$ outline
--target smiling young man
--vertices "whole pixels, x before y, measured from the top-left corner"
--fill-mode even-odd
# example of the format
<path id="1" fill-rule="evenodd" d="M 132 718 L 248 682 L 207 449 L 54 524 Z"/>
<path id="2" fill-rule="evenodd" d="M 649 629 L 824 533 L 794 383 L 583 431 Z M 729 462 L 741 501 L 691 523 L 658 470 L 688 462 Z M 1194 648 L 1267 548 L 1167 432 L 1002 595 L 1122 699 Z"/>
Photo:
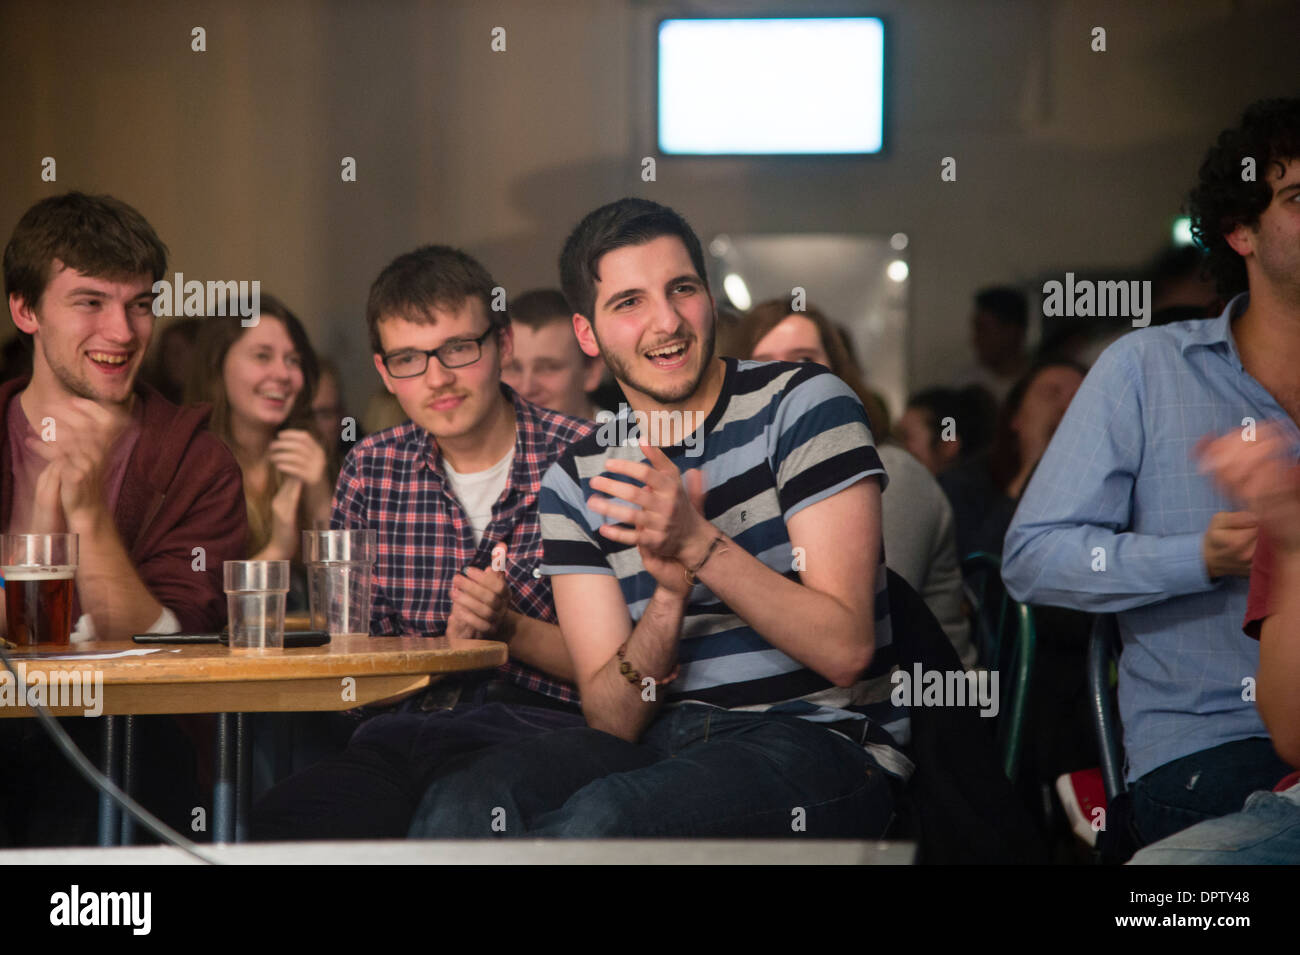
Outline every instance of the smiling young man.
<path id="1" fill-rule="evenodd" d="M 136 379 L 153 330 L 152 285 L 165 273 L 167 250 L 147 221 L 133 208 L 112 197 L 69 193 L 39 201 L 22 216 L 4 252 L 4 278 L 11 316 L 19 331 L 31 340 L 32 377 L 0 385 L 0 529 L 7 533 L 75 532 L 79 545 L 74 617 L 80 635 L 120 641 L 140 632 L 212 631 L 223 625 L 227 610 L 221 577 L 222 561 L 242 557 L 247 524 L 239 469 L 226 447 L 204 429 L 208 408 L 179 408 Z M 94 797 L 32 721 L 6 720 L 0 730 L 0 762 L 6 769 L 0 792 L 0 824 L 15 842 L 46 845 L 83 842 L 92 834 Z M 169 719 L 143 717 L 136 726 L 143 746 L 171 745 L 167 758 L 150 764 L 166 769 L 162 782 L 140 781 L 144 802 L 174 822 L 187 818 L 195 796 L 186 792 L 180 759 L 191 758 Z M 85 749 L 95 751 L 99 733 L 71 719 L 65 725 Z M 160 793 L 174 796 L 172 814 L 154 798 Z"/>
<path id="2" fill-rule="evenodd" d="M 428 245 L 397 258 L 378 276 L 370 291 L 366 316 L 376 369 L 411 421 L 361 440 L 344 463 L 336 488 L 331 525 L 337 528 L 375 528 L 379 539 L 370 633 L 501 639 L 509 645 L 510 661 L 497 671 L 446 677 L 429 691 L 363 723 L 345 751 L 283 782 L 262 798 L 254 813 L 254 832 L 259 839 L 401 837 L 431 774 L 449 758 L 493 743 L 580 723 L 570 658 L 556 626 L 549 580 L 538 572 L 542 554 L 537 498 L 543 474 L 570 444 L 589 433 L 595 425 L 537 407 L 501 383 L 501 371 L 512 355 L 507 315 L 491 309 L 497 284 L 479 262 L 457 249 Z"/>
<path id="3" fill-rule="evenodd" d="M 0 522 L 5 532 L 71 532 L 80 535 L 77 593 L 82 629 L 102 639 L 128 639 L 136 632 L 217 629 L 226 617 L 220 565 L 241 553 L 246 527 L 239 470 L 225 446 L 203 429 L 207 408 L 178 408 L 136 379 L 153 331 L 152 284 L 165 273 L 167 251 L 147 221 L 131 207 L 111 197 L 71 193 L 40 201 L 22 217 L 4 253 L 4 274 L 12 320 L 34 346 L 31 380 L 10 382 L 0 389 L 0 470 L 4 476 Z M 194 547 L 204 548 L 206 570 L 194 570 Z"/>
<path id="4" fill-rule="evenodd" d="M 604 357 L 640 420 L 657 422 L 662 446 L 602 445 L 599 433 L 575 445 L 545 477 L 541 500 L 546 572 L 552 575 L 559 625 L 573 660 L 588 726 L 494 748 L 446 767 L 429 789 L 412 826 L 413 836 L 782 836 L 859 837 L 883 834 L 892 812 L 894 779 L 911 772 L 888 730 L 906 733 L 906 716 L 890 706 L 887 675 L 893 659 L 880 539 L 880 491 L 885 480 L 861 404 L 845 384 L 817 365 L 744 362 L 714 357 L 715 311 L 698 239 L 678 213 L 645 199 L 624 199 L 592 212 L 570 235 L 561 258 L 562 280 L 583 352 Z"/>

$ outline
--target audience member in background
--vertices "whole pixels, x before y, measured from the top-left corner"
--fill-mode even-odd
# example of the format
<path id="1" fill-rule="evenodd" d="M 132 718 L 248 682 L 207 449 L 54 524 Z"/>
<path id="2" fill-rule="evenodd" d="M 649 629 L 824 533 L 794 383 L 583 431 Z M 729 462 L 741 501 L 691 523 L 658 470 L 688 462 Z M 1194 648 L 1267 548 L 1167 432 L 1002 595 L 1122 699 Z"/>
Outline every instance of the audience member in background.
<path id="1" fill-rule="evenodd" d="M 258 560 L 291 560 L 298 554 L 301 529 L 327 524 L 334 480 L 328 456 L 314 432 L 310 410 L 319 373 L 316 356 L 301 322 L 284 304 L 269 294 L 262 294 L 259 321 L 245 328 L 238 317 L 210 317 L 204 321 L 187 390 L 187 402 L 212 405 L 211 430 L 231 448 L 242 472 L 249 528 L 248 554 Z"/>
<path id="2" fill-rule="evenodd" d="M 573 314 L 560 290 L 536 289 L 522 294 L 510 301 L 508 310 L 512 339 L 512 357 L 502 370 L 502 380 L 529 401 L 547 409 L 585 420 L 594 420 L 597 412 L 589 394 L 599 386 L 605 365 L 599 358 L 590 358 L 582 353 L 573 330 Z"/>
<path id="3" fill-rule="evenodd" d="M 979 551 L 1002 554 L 1006 532 L 1025 488 L 1086 374 L 1084 367 L 1064 359 L 1036 363 L 1012 388 L 999 415 L 998 427 L 988 456 L 945 473 L 945 487 L 954 503 L 958 538 L 965 554 Z M 1089 718 L 1086 673 L 1087 649 L 1093 622 L 1092 615 L 1058 607 L 1037 606 L 1033 608 L 1038 639 L 1026 721 L 1026 743 L 1021 775 L 1026 785 L 1052 782 L 1060 775 L 1097 765 L 1096 745 Z M 986 624 L 990 631 L 999 624 L 992 611 L 1000 607 L 1001 581 L 985 581 Z"/>
<path id="4" fill-rule="evenodd" d="M 995 425 L 997 410 L 996 401 L 987 390 L 979 386 L 969 386 L 963 389 L 931 388 L 914 394 L 910 399 L 893 432 L 901 444 L 934 475 L 939 476 L 956 464 L 971 459 L 987 450 Z"/>
<path id="5" fill-rule="evenodd" d="M 175 404 L 183 404 L 188 372 L 192 365 L 194 350 L 203 322 L 201 318 L 171 318 L 162 328 L 158 335 L 141 371 L 141 378 L 156 389 Z"/>
<path id="6" fill-rule="evenodd" d="M 1221 312 L 1224 304 L 1217 291 L 1214 278 L 1207 270 L 1207 257 L 1204 250 L 1194 245 L 1167 248 L 1160 253 L 1151 264 L 1145 277 L 1152 282 L 1150 307 L 1153 314 L 1165 309 L 1184 306 L 1197 309 L 1202 316 L 1212 316 Z"/>
<path id="7" fill-rule="evenodd" d="M 226 605 L 221 576 L 222 561 L 241 557 L 246 530 L 238 468 L 227 449 L 203 429 L 207 409 L 178 408 L 137 378 L 154 327 L 152 284 L 166 274 L 167 250 L 149 223 L 134 209 L 115 198 L 71 193 L 42 199 L 24 213 L 4 251 L 3 268 L 9 310 L 20 333 L 31 340 L 32 378 L 11 380 L 0 387 L 0 530 L 7 533 L 68 532 L 78 534 L 79 554 L 73 615 L 84 635 L 124 642 L 134 633 L 212 632 L 224 623 Z M 0 729 L 0 840 L 32 845 L 77 844 L 93 836 L 95 795 L 32 719 L 2 719 Z M 139 746 L 152 757 L 141 761 L 138 795 L 173 826 L 188 825 L 197 790 L 192 752 L 170 717 L 136 717 Z M 96 760 L 102 736 L 96 720 L 63 720 L 69 734 Z M 203 547 L 207 569 L 194 568 L 192 551 Z M 0 636 L 6 628 L 0 601 Z"/>
<path id="8" fill-rule="evenodd" d="M 805 807 L 807 830 L 824 837 L 880 836 L 893 811 L 891 775 L 908 776 L 911 768 L 883 726 L 905 724 L 888 699 L 890 640 L 879 527 L 879 496 L 884 477 L 860 403 L 845 384 L 814 364 L 739 362 L 714 356 L 714 308 L 699 240 L 678 214 L 646 199 L 623 199 L 590 213 L 570 235 L 561 257 L 561 276 L 584 353 L 601 354 L 655 434 L 641 434 L 641 447 L 603 441 L 599 432 L 573 446 L 545 475 L 540 502 L 545 553 L 543 572 L 552 575 L 560 627 L 573 659 L 588 725 L 492 748 L 448 767 L 430 787 L 412 825 L 413 837 L 491 837 L 504 817 L 506 837 L 789 837 L 792 807 Z"/>
<path id="9" fill-rule="evenodd" d="M 878 401 L 867 389 L 835 326 L 813 305 L 794 313 L 789 297 L 761 303 L 750 310 L 745 327 L 750 341 L 744 355 L 760 361 L 815 362 L 827 367 L 853 390 L 864 403 L 880 457 L 890 476 L 889 490 L 882 495 L 882 524 L 887 566 L 900 575 L 921 595 L 946 632 L 964 666 L 971 667 L 976 661 L 976 650 L 970 638 L 970 625 L 962 610 L 963 598 L 962 579 L 957 559 L 951 507 L 933 476 L 907 452 L 888 441 L 888 422 Z"/>
<path id="10" fill-rule="evenodd" d="M 1002 576 L 1017 599 L 1117 615 L 1123 648 L 1119 663 L 1119 700 L 1134 821 L 1141 841 L 1153 842 L 1198 821 L 1238 811 L 1251 791 L 1272 786 L 1286 771 L 1241 680 L 1259 669 L 1259 647 L 1240 633 L 1258 521 L 1217 491 L 1209 479 L 1196 475 L 1192 452 L 1203 435 L 1243 428 L 1254 421 L 1300 419 L 1300 216 L 1300 99 L 1262 101 L 1247 108 L 1239 128 L 1225 131 L 1207 154 L 1189 201 L 1196 236 L 1209 250 L 1209 263 L 1225 296 L 1236 293 L 1219 318 L 1170 324 L 1125 335 L 1103 354 L 1082 384 L 1025 492 L 1007 535 Z M 1259 181 L 1242 181 L 1242 160 L 1256 161 Z"/>
<path id="11" fill-rule="evenodd" d="M 1239 428 L 1207 444 L 1201 452 L 1202 468 L 1210 471 L 1221 488 L 1260 520 L 1258 544 L 1253 558 L 1244 632 L 1259 642 L 1259 666 L 1255 691 L 1256 707 L 1271 736 L 1275 750 L 1291 767 L 1300 767 L 1300 631 L 1300 469 L 1296 466 L 1298 434 L 1292 421 L 1261 424 L 1254 441 L 1245 441 Z M 1133 858 L 1134 864 L 1294 864 L 1300 860 L 1300 773 L 1291 773 L 1268 791 L 1251 793 L 1240 812 L 1197 824 L 1144 849 Z"/>
<path id="12" fill-rule="evenodd" d="M 1151 283 L 1150 326 L 1195 318 L 1212 318 L 1222 311 L 1224 302 L 1216 293 L 1213 279 L 1206 270 L 1206 256 L 1204 251 L 1194 246 L 1170 248 L 1161 252 L 1151 265 L 1133 278 Z M 1040 354 L 1073 359 L 1089 368 L 1116 339 L 1133 331 L 1131 324 L 1106 318 L 1060 318 L 1053 320 L 1056 330 L 1050 334 L 1044 322 L 1044 342 Z"/>
<path id="13" fill-rule="evenodd" d="M 1085 368 L 1068 360 L 1054 360 L 1038 363 L 1013 386 L 998 416 L 993 442 L 986 454 L 980 454 L 945 471 L 939 479 L 953 506 L 959 552 L 964 556 L 977 551 L 1001 554 L 1007 528 L 1024 488 L 1086 374 Z"/>
<path id="14" fill-rule="evenodd" d="M 959 385 L 977 384 L 989 391 L 999 403 L 1003 401 L 1011 387 L 1029 365 L 1026 343 L 1028 323 L 1028 302 L 1023 292 L 1009 287 L 993 287 L 981 290 L 974 296 L 974 307 L 971 319 L 971 341 L 977 361 L 953 379 Z"/>
<path id="15" fill-rule="evenodd" d="M 348 439 L 344 419 L 348 417 L 340 373 L 337 365 L 330 359 L 318 356 L 319 378 L 311 409 L 312 418 L 315 430 L 330 454 L 331 471 L 336 474 L 342 461 L 357 439 L 357 423 L 353 422 L 351 433 L 352 439 Z"/>
<path id="16" fill-rule="evenodd" d="M 570 443 L 596 430 L 594 424 L 537 407 L 500 382 L 501 369 L 512 357 L 507 314 L 490 308 L 496 282 L 480 263 L 457 249 L 429 245 L 400 256 L 386 266 L 370 288 L 366 316 L 375 367 L 412 421 L 365 437 L 346 458 L 335 493 L 331 526 L 375 529 L 378 547 L 370 631 L 374 635 L 444 636 L 461 639 L 490 638 L 508 643 L 510 660 L 499 669 L 446 676 L 433 687 L 371 717 L 357 729 L 346 750 L 284 781 L 256 804 L 252 826 L 256 838 L 360 839 L 402 837 L 430 777 L 446 760 L 491 744 L 583 723 L 572 686 L 572 663 L 556 624 L 549 579 L 537 572 L 543 552 L 537 501 L 542 475 Z"/>

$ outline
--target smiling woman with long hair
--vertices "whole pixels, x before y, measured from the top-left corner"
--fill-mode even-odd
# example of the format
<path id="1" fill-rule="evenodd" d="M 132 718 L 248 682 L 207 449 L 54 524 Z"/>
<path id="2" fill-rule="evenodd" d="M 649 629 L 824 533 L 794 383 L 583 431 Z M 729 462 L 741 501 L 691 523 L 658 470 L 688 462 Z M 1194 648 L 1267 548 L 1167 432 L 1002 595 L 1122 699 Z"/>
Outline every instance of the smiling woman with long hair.
<path id="1" fill-rule="evenodd" d="M 292 559 L 297 553 L 301 528 L 328 523 L 334 483 L 333 465 L 313 427 L 311 408 L 319 374 L 317 358 L 301 322 L 281 301 L 264 293 L 258 323 L 245 328 L 237 317 L 208 318 L 200 334 L 186 392 L 187 403 L 206 402 L 213 408 L 208 428 L 230 447 L 242 470 L 249 525 L 249 553 L 256 559 Z"/>

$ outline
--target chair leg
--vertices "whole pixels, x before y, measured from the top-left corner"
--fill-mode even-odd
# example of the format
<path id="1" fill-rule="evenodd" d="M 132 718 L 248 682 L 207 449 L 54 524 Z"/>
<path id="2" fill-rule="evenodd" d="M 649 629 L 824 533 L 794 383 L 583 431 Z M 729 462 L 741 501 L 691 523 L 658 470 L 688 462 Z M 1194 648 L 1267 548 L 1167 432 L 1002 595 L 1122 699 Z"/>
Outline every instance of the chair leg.
<path id="1" fill-rule="evenodd" d="M 1008 729 L 1004 750 L 1004 773 L 1013 783 L 1018 777 L 1035 653 L 1036 632 L 1030 607 L 1025 604 L 1017 604 L 1020 620 L 1018 631 L 1015 688 L 1012 698 Z"/>

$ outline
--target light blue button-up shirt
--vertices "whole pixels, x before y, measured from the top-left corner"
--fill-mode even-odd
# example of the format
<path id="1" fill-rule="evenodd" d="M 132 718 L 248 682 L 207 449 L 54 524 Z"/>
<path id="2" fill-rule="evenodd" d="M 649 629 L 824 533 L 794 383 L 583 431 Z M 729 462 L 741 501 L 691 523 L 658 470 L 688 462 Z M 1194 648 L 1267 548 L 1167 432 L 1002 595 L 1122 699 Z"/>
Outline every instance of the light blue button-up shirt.
<path id="1" fill-rule="evenodd" d="M 1300 436 L 1279 404 L 1242 366 L 1229 323 L 1245 309 L 1247 296 L 1234 298 L 1218 318 L 1181 322 L 1126 334 L 1101 355 L 1079 389 L 1027 489 L 1005 539 L 1003 578 L 1016 600 L 1117 614 L 1122 643 L 1118 694 L 1129 782 L 1177 758 L 1229 742 L 1268 734 L 1255 708 L 1253 682 L 1258 666 L 1258 643 L 1241 632 L 1249 581 L 1241 577 L 1208 579 L 1201 544 L 1213 513 L 1241 509 L 1217 491 L 1209 478 L 1198 473 L 1193 451 L 1198 440 L 1275 418 Z"/>

